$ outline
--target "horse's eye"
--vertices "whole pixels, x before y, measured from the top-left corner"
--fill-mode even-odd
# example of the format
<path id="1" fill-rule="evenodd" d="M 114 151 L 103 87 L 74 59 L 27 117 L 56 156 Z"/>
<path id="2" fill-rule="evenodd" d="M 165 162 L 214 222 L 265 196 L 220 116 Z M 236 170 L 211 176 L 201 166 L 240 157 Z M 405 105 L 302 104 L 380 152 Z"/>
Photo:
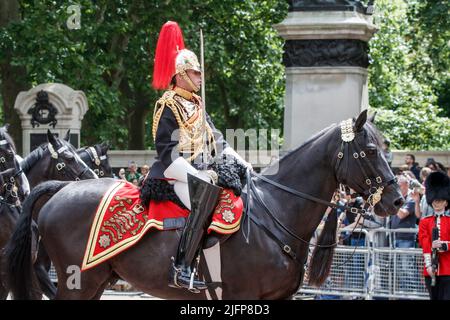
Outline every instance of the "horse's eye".
<path id="1" fill-rule="evenodd" d="M 376 155 L 377 151 L 376 147 L 368 147 L 367 150 L 367 154 L 370 155 Z"/>
<path id="2" fill-rule="evenodd" d="M 73 156 L 71 153 L 65 153 L 64 156 L 67 160 L 71 161 L 75 160 L 74 154 Z"/>

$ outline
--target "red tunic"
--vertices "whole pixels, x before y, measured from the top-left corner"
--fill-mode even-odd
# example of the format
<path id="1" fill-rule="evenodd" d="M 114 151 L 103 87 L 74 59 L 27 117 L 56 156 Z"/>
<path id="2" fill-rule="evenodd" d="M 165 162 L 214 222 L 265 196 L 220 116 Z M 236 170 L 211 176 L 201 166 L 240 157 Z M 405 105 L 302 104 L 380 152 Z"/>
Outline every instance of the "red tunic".
<path id="1" fill-rule="evenodd" d="M 419 243 L 423 250 L 423 254 L 430 254 L 431 256 L 432 251 L 431 247 L 432 241 L 432 230 L 435 225 L 435 216 L 430 216 L 420 220 L 419 227 Z M 444 252 L 438 252 L 439 264 L 437 272 L 437 276 L 446 276 L 450 275 L 450 250 Z M 440 241 L 450 241 L 450 217 L 446 215 L 442 215 L 440 219 Z M 423 272 L 424 276 L 429 276 L 425 266 Z M 450 243 L 448 243 L 449 248 L 450 247 Z"/>

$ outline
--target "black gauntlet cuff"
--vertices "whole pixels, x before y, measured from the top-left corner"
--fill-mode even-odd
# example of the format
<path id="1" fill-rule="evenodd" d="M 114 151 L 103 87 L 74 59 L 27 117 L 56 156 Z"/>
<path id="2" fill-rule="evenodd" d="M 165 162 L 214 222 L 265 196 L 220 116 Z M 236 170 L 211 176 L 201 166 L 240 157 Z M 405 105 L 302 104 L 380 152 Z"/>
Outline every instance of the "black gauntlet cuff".
<path id="1" fill-rule="evenodd" d="M 228 189 L 232 189 L 236 196 L 240 196 L 242 192 L 243 185 L 245 185 L 246 169 L 244 165 L 240 163 L 237 159 L 233 159 L 233 161 L 220 163 L 212 163 L 209 167 L 209 169 L 213 170 L 217 173 L 218 177 L 218 181 L 217 185 L 224 188 Z"/>

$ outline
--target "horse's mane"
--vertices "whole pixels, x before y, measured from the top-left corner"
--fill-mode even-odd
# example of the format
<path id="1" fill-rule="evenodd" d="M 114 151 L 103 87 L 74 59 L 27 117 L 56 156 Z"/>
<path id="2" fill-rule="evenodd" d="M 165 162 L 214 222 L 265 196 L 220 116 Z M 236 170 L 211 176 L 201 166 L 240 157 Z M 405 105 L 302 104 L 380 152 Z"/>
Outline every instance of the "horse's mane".
<path id="1" fill-rule="evenodd" d="M 278 164 L 288 158 L 293 154 L 296 154 L 299 150 L 304 148 L 324 135 L 329 132 L 336 127 L 336 123 L 334 123 L 329 126 L 323 129 L 316 133 L 307 140 L 304 142 L 299 146 L 289 151 L 279 159 L 269 166 L 264 169 L 261 173 L 264 173 L 264 171 L 269 170 L 273 166 Z"/>
<path id="2" fill-rule="evenodd" d="M 0 134 L 5 138 L 11 147 L 15 154 L 16 152 L 17 154 L 16 150 L 17 150 L 14 142 L 12 138 L 7 131 L 8 130 L 4 127 L 0 127 Z"/>
<path id="3" fill-rule="evenodd" d="M 32 166 L 33 167 L 35 163 L 41 159 L 44 151 L 45 145 L 46 144 L 41 144 L 40 146 L 36 148 L 29 154 L 24 158 L 20 164 L 21 167 L 24 172 L 25 173 L 29 173 L 28 172 Z"/>
<path id="4" fill-rule="evenodd" d="M 374 142 L 375 142 L 378 147 L 382 147 L 383 139 L 381 134 L 375 124 L 369 121 L 367 121 L 366 123 L 367 127 L 366 125 L 367 130 L 375 140 Z"/>

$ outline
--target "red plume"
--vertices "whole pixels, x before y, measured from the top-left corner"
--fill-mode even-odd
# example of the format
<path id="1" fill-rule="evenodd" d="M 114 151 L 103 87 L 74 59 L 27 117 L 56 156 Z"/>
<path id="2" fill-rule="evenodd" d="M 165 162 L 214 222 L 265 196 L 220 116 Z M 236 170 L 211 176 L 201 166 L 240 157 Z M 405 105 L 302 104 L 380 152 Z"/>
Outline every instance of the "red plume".
<path id="1" fill-rule="evenodd" d="M 185 48 L 182 32 L 178 24 L 172 21 L 167 21 L 162 27 L 159 36 L 156 48 L 154 64 L 153 80 L 152 84 L 154 88 L 159 90 L 163 89 L 167 89 L 170 83 L 171 79 L 175 72 L 175 61 L 178 51 Z"/>

